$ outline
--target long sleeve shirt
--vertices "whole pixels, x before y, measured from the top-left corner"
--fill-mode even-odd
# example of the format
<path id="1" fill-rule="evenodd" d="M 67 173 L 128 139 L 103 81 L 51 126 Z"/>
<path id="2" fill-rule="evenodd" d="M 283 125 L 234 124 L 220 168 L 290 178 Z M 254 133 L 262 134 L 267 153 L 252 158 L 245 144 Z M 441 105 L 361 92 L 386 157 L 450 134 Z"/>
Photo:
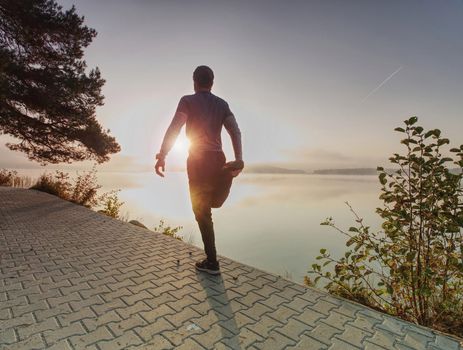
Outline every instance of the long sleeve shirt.
<path id="1" fill-rule="evenodd" d="M 229 107 L 227 102 L 207 91 L 202 91 L 191 95 L 183 96 L 180 100 L 174 116 L 165 134 L 160 151 L 160 155 L 164 157 L 168 154 L 175 142 L 182 127 L 186 124 L 186 134 L 190 141 L 190 153 L 205 151 L 222 151 L 221 131 L 223 126 L 228 131 L 231 139 L 236 160 L 242 160 L 242 154 L 241 133 L 235 118 Z"/>

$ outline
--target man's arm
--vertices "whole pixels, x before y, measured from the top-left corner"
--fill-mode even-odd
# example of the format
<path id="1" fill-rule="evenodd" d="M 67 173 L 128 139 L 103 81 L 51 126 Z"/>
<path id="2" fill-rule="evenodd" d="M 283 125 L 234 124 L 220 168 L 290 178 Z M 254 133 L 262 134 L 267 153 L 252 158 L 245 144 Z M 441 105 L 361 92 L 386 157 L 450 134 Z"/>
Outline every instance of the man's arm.
<path id="1" fill-rule="evenodd" d="M 184 104 L 181 98 L 179 105 L 175 114 L 165 134 L 161 147 L 160 152 L 156 156 L 157 161 L 155 167 L 156 174 L 164 178 L 165 164 L 165 158 L 174 145 L 177 138 L 181 130 L 187 119 L 187 115 L 184 111 Z"/>
<path id="2" fill-rule="evenodd" d="M 231 139 L 234 151 L 235 156 L 235 160 L 239 161 L 243 161 L 242 154 L 241 132 L 240 130 L 233 114 L 229 114 L 225 119 L 224 122 L 224 126 L 229 134 Z"/>
<path id="3" fill-rule="evenodd" d="M 231 171 L 233 176 L 238 176 L 242 169 L 243 169 L 244 165 L 242 154 L 241 132 L 234 116 L 231 112 L 224 120 L 224 126 L 229 134 L 231 139 L 234 151 L 235 157 L 235 162 L 230 162 L 226 164 L 235 170 Z"/>

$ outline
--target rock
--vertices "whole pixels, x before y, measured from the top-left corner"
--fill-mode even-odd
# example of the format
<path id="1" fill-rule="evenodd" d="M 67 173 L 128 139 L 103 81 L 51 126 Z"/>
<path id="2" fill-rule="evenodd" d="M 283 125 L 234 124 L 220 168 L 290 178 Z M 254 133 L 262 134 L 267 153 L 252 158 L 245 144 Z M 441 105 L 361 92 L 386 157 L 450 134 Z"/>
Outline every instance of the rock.
<path id="1" fill-rule="evenodd" d="M 148 229 L 147 228 L 144 224 L 143 224 L 140 222 L 136 220 L 130 220 L 129 223 L 134 225 L 137 226 L 144 228 Z"/>

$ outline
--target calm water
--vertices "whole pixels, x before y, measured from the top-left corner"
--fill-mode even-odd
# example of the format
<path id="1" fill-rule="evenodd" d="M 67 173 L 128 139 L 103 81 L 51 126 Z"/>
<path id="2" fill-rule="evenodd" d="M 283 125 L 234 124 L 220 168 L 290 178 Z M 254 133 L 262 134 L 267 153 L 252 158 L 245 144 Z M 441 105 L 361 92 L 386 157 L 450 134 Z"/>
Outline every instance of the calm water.
<path id="1" fill-rule="evenodd" d="M 379 228 L 380 220 L 374 209 L 382 204 L 378 198 L 380 186 L 376 176 L 281 175 L 243 174 L 235 180 L 230 196 L 222 208 L 214 210 L 213 215 L 216 232 L 216 243 L 219 254 L 274 273 L 288 276 L 297 282 L 301 281 L 321 248 L 326 248 L 336 255 L 342 254 L 345 247 L 345 237 L 329 227 L 319 225 L 327 217 L 332 216 L 340 227 L 347 228 L 355 224 L 353 217 L 344 202 L 348 201 L 365 220 L 365 223 L 375 228 Z M 193 216 L 190 205 L 186 174 L 180 173 L 168 173 L 165 178 L 160 178 L 150 173 L 101 173 L 98 177 L 106 190 L 120 188 L 120 199 L 125 202 L 122 213 L 132 219 L 137 219 L 150 228 L 155 227 L 162 218 L 171 226 L 183 226 L 182 234 L 193 244 L 202 247 L 201 237 Z"/>

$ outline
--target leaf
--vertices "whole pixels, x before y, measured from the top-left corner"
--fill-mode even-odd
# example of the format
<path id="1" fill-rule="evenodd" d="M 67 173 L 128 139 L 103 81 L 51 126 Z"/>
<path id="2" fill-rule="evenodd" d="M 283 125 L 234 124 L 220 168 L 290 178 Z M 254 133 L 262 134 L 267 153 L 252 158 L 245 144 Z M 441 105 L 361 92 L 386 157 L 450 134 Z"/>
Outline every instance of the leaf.
<path id="1" fill-rule="evenodd" d="M 323 249 L 320 249 L 320 252 L 323 256 L 326 252 L 326 249 L 325 248 L 321 248 Z"/>
<path id="2" fill-rule="evenodd" d="M 439 147 L 440 146 L 441 146 L 445 144 L 449 144 L 450 143 L 449 139 L 445 138 L 441 139 L 439 139 L 437 143 Z"/>
<path id="3" fill-rule="evenodd" d="M 405 131 L 406 130 L 400 127 L 398 127 L 393 130 L 395 131 L 404 133 Z"/>
<path id="4" fill-rule="evenodd" d="M 350 238 L 346 243 L 346 246 L 351 246 L 355 241 L 355 239 L 354 238 Z"/>
<path id="5" fill-rule="evenodd" d="M 384 173 L 381 173 L 379 176 L 379 180 L 381 184 L 381 185 L 385 185 L 387 182 L 386 175 L 388 174 Z"/>
<path id="6" fill-rule="evenodd" d="M 414 125 L 418 120 L 419 119 L 415 116 L 414 116 L 409 119 L 408 120 L 408 125 Z"/>
<path id="7" fill-rule="evenodd" d="M 388 284 L 386 287 L 387 293 L 391 295 L 393 295 L 393 290 L 392 286 Z"/>

